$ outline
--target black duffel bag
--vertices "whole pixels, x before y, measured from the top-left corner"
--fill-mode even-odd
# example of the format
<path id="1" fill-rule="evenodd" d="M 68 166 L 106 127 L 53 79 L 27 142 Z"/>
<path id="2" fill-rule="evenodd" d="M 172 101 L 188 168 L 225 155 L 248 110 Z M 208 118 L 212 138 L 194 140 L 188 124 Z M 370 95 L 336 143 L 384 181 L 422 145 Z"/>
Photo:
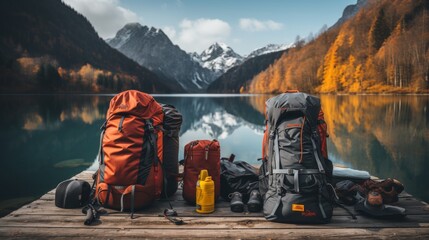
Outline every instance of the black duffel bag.
<path id="1" fill-rule="evenodd" d="M 259 178 L 257 169 L 248 163 L 243 161 L 233 161 L 233 157 L 228 158 L 221 158 L 221 195 L 225 200 L 229 201 L 229 195 L 234 192 L 239 192 L 242 194 L 244 203 L 248 201 L 249 195 L 252 190 L 258 189 L 258 180 Z"/>

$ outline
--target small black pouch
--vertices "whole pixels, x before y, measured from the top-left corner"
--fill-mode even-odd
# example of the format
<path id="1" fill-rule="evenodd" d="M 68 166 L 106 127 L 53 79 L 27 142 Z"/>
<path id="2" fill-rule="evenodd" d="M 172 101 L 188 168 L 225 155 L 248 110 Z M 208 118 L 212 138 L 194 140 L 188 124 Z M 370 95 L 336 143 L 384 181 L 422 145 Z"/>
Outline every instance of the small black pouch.
<path id="1" fill-rule="evenodd" d="M 56 188 L 55 197 L 55 205 L 60 208 L 64 208 L 68 209 L 75 208 L 80 208 L 84 206 L 89 202 L 90 198 L 91 187 L 89 183 L 83 180 L 71 179 L 72 180 L 67 180 L 60 183 L 58 185 Z"/>
<path id="2" fill-rule="evenodd" d="M 358 185 L 353 182 L 349 180 L 344 180 L 337 183 L 335 189 L 337 195 L 340 201 L 347 205 L 354 205 L 357 201 L 358 200 L 356 196 L 358 188 L 357 186 Z"/>

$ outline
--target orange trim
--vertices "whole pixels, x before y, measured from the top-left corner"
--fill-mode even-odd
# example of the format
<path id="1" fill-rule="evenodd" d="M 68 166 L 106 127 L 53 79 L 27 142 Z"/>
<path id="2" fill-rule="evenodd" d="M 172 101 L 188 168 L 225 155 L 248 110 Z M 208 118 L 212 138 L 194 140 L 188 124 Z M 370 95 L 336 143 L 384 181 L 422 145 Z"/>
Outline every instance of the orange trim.
<path id="1" fill-rule="evenodd" d="M 301 151 L 301 155 L 299 163 L 302 163 L 303 157 L 303 129 L 305 124 L 306 116 L 304 116 L 304 121 L 301 127 L 300 136 L 300 143 Z"/>
<path id="2" fill-rule="evenodd" d="M 297 127 L 301 127 L 301 124 L 287 124 L 287 126 L 285 127 L 290 128 Z"/>
<path id="3" fill-rule="evenodd" d="M 290 210 L 298 212 L 303 212 L 305 211 L 305 207 L 304 204 L 292 204 L 292 209 Z"/>
<path id="4" fill-rule="evenodd" d="M 287 90 L 283 93 L 297 93 L 300 91 L 296 89 L 289 89 L 291 90 Z"/>

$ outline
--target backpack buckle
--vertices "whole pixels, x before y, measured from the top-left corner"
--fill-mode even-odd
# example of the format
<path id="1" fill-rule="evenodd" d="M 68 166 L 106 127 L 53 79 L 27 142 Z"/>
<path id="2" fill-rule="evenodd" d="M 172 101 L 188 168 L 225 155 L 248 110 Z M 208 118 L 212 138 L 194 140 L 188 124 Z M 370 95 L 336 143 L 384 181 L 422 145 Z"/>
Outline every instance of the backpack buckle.
<path id="1" fill-rule="evenodd" d="M 150 132 L 154 132 L 154 130 L 155 130 L 153 125 L 151 121 L 152 120 L 145 120 L 145 124 L 147 128 Z"/>

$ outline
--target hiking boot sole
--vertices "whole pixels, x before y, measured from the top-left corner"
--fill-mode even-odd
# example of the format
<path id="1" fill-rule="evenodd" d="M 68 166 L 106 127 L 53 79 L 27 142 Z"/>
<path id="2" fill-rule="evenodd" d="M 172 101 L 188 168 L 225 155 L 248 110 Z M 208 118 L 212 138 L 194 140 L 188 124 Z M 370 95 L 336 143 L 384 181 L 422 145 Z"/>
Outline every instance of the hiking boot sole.
<path id="1" fill-rule="evenodd" d="M 249 213 L 250 212 L 257 212 L 261 211 L 262 207 L 262 204 L 256 203 L 248 203 L 247 205 Z"/>
<path id="2" fill-rule="evenodd" d="M 232 212 L 236 212 L 239 213 L 244 211 L 244 204 L 242 203 L 238 203 L 234 204 L 230 204 L 232 205 L 230 207 Z"/>

